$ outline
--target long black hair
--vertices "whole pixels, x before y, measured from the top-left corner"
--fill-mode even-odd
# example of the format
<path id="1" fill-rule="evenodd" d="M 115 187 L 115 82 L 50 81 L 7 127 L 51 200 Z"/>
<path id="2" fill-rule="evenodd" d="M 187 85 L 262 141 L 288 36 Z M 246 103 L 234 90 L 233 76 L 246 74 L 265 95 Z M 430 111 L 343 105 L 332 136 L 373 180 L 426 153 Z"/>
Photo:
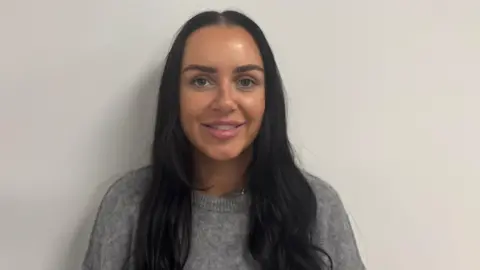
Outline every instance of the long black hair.
<path id="1" fill-rule="evenodd" d="M 272 51 L 262 31 L 256 23 L 243 14 L 235 11 L 226 11 L 222 12 L 209 11 L 198 14 L 186 22 L 177 35 L 167 56 L 159 90 L 155 132 L 152 153 L 152 180 L 147 189 L 140 208 L 140 212 L 134 242 L 133 262 L 136 270 L 182 270 L 189 255 L 192 226 L 192 191 L 197 188 L 192 181 L 193 175 L 192 146 L 187 139 L 181 126 L 179 118 L 179 87 L 181 66 L 186 40 L 195 31 L 203 27 L 213 25 L 225 25 L 240 26 L 250 33 L 258 47 L 264 64 L 266 93 L 265 110 L 259 133 L 253 143 L 253 158 L 248 170 L 248 191 L 251 197 L 249 221 L 248 249 L 263 270 L 318 270 L 329 269 L 331 260 L 326 252 L 314 244 L 312 240 L 317 211 L 316 197 L 305 176 L 296 164 L 293 152 L 287 135 L 286 108 L 282 82 Z"/>

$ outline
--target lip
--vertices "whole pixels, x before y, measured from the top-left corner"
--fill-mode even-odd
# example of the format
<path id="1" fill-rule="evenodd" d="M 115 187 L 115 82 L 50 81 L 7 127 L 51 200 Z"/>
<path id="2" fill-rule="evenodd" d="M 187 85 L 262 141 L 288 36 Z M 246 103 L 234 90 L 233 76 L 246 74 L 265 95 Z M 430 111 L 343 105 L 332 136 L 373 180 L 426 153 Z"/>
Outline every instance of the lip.
<path id="1" fill-rule="evenodd" d="M 222 125 L 226 125 L 239 126 L 245 124 L 245 122 L 237 121 L 233 121 L 233 120 L 231 121 L 214 121 L 206 123 L 205 123 L 202 125 L 209 126 Z"/>
<path id="2" fill-rule="evenodd" d="M 240 131 L 240 130 L 245 124 L 245 122 L 233 121 L 213 121 L 215 122 L 211 122 L 202 124 L 203 127 L 208 131 L 211 136 L 217 139 L 222 140 L 228 140 L 233 138 L 237 136 Z M 233 126 L 233 128 L 224 130 L 220 129 L 214 128 L 214 126 Z"/>

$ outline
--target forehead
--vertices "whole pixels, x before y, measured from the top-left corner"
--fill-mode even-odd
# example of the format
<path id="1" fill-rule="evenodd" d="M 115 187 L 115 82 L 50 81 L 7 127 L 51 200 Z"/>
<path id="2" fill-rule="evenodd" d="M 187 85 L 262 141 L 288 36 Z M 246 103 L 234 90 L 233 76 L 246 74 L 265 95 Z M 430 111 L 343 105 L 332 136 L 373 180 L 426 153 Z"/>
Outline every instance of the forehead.
<path id="1" fill-rule="evenodd" d="M 202 28 L 192 33 L 187 40 L 184 52 L 183 61 L 183 65 L 198 64 L 213 66 L 218 68 L 227 67 L 236 67 L 241 65 L 254 64 L 263 66 L 261 56 L 258 48 L 252 36 L 247 31 L 240 27 L 234 26 L 227 26 L 221 25 L 219 26 L 210 26 Z"/>

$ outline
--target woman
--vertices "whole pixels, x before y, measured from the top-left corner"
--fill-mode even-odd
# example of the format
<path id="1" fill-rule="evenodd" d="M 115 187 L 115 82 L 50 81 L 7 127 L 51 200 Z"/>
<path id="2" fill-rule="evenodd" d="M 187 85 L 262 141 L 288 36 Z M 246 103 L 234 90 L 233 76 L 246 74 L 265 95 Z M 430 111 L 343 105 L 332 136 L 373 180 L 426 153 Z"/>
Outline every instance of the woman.
<path id="1" fill-rule="evenodd" d="M 200 13 L 189 20 L 178 34 L 167 57 L 159 92 L 158 107 L 151 166 L 133 172 L 116 182 L 104 197 L 91 235 L 90 243 L 83 266 L 85 270 L 113 270 L 128 269 L 143 270 L 288 269 L 319 269 L 352 270 L 364 269 L 346 213 L 336 192 L 326 183 L 302 171 L 295 163 L 287 133 L 285 101 L 280 77 L 273 54 L 261 29 L 245 15 L 232 11 Z"/>

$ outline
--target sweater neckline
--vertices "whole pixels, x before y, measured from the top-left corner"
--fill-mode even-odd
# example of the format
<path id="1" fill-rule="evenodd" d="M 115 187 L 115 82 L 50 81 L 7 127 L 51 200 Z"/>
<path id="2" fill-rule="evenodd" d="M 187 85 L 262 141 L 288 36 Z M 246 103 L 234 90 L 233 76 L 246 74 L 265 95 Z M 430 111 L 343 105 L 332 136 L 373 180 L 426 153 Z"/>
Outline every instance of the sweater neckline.
<path id="1" fill-rule="evenodd" d="M 248 193 L 231 195 L 218 197 L 218 196 L 209 195 L 203 192 L 199 191 L 194 191 L 192 201 L 193 199 L 193 205 L 209 211 L 217 212 L 236 213 L 247 213 L 250 203 L 250 198 Z"/>

